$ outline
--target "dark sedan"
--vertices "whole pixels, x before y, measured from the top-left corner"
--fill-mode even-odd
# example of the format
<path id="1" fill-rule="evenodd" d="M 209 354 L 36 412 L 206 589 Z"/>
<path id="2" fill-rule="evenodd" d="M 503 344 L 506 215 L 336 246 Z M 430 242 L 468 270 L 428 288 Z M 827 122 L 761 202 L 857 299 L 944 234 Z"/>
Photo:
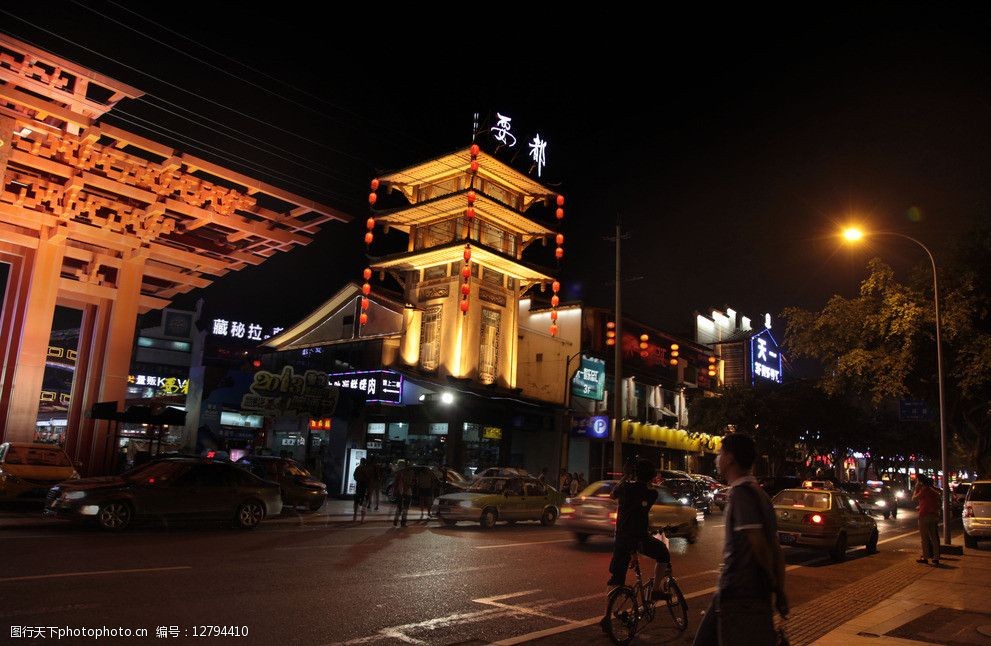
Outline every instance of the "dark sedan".
<path id="1" fill-rule="evenodd" d="M 869 481 L 865 483 L 855 482 L 840 483 L 839 488 L 849 494 L 851 498 L 855 499 L 863 509 L 873 512 L 881 513 L 885 519 L 897 516 L 897 508 L 895 494 L 891 488 L 879 481 Z"/>
<path id="2" fill-rule="evenodd" d="M 693 507 L 706 515 L 710 514 L 712 499 L 707 486 L 703 483 L 691 478 L 672 478 L 664 478 L 663 485 L 673 496 L 677 500 L 683 504 Z"/>
<path id="3" fill-rule="evenodd" d="M 326 485 L 312 476 L 309 471 L 290 458 L 267 455 L 252 455 L 240 458 L 235 464 L 246 469 L 261 479 L 276 482 L 280 485 L 283 505 L 286 507 L 303 506 L 315 512 L 325 503 L 327 496 Z"/>
<path id="4" fill-rule="evenodd" d="M 282 504 L 279 484 L 263 480 L 232 464 L 192 458 L 168 458 L 148 463 L 118 476 L 89 478 L 64 482 L 50 489 L 45 504 L 45 514 L 79 521 L 94 520 L 103 530 L 121 531 L 140 518 L 170 519 L 215 519 L 232 520 L 237 527 L 248 529 L 255 527 L 267 516 L 281 514 Z"/>

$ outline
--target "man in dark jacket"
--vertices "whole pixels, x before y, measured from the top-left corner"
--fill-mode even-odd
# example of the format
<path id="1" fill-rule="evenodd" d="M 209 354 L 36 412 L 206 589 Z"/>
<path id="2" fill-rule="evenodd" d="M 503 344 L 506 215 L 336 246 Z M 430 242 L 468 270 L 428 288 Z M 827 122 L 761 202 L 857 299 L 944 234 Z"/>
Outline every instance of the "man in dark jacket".
<path id="1" fill-rule="evenodd" d="M 611 575 L 607 585 L 611 587 L 624 585 L 631 555 L 634 551 L 649 557 L 655 561 L 653 598 L 660 597 L 661 574 L 661 566 L 670 567 L 670 554 L 665 544 L 650 534 L 649 519 L 649 511 L 658 498 L 658 491 L 649 485 L 656 472 L 654 465 L 646 459 L 639 459 L 635 467 L 635 481 L 627 473 L 610 494 L 618 503 L 614 552 L 609 568 Z M 605 629 L 608 618 L 604 616 L 601 625 Z"/>

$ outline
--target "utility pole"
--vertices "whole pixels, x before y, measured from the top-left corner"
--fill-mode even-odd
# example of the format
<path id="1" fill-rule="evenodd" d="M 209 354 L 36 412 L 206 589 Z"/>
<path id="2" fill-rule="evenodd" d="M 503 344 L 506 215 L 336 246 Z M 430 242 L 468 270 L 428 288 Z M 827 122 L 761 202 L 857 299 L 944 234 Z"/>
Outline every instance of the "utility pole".
<path id="1" fill-rule="evenodd" d="M 621 473 L 623 466 L 622 433 L 621 425 L 623 396 L 622 389 L 623 382 L 622 373 L 622 348 L 621 273 L 621 243 L 622 237 L 620 224 L 617 217 L 615 244 L 615 302 L 614 306 L 615 312 L 616 338 L 614 364 L 613 430 L 613 471 Z"/>

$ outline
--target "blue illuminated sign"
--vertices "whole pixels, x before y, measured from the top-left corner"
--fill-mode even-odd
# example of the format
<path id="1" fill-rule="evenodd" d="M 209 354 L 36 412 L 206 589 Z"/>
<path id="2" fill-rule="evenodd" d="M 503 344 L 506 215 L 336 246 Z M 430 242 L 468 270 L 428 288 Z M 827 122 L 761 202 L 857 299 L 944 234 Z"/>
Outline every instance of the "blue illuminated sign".
<path id="1" fill-rule="evenodd" d="M 604 439 L 608 437 L 610 428 L 610 421 L 608 416 L 592 416 L 589 421 L 588 433 L 590 437 L 593 437 L 599 439 Z"/>
<path id="2" fill-rule="evenodd" d="M 765 329 L 751 338 L 751 367 L 752 383 L 756 383 L 758 379 L 780 383 L 782 382 L 782 357 L 778 346 L 769 329 Z"/>

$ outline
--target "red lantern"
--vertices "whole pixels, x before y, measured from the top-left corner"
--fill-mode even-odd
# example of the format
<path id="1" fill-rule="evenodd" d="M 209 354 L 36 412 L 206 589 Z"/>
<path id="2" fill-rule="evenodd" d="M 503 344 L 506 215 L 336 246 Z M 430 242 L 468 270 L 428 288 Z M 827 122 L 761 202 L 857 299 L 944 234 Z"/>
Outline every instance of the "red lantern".
<path id="1" fill-rule="evenodd" d="M 371 217 L 369 217 L 366 222 L 366 228 L 369 230 L 373 230 L 375 225 L 375 219 Z"/>
<path id="2" fill-rule="evenodd" d="M 380 181 L 376 178 L 371 180 L 370 186 L 372 191 L 376 191 L 379 187 Z"/>
<path id="3" fill-rule="evenodd" d="M 480 147 L 476 144 L 472 144 L 470 148 L 470 154 L 474 157 L 478 155 L 480 151 Z"/>
<path id="4" fill-rule="evenodd" d="M 372 270 L 369 268 L 365 268 L 363 271 L 363 277 L 365 281 L 367 281 L 371 279 L 372 275 Z"/>
<path id="5" fill-rule="evenodd" d="M 465 211 L 465 213 L 466 217 L 470 220 L 475 218 L 475 211 L 473 207 L 468 207 Z"/>
<path id="6" fill-rule="evenodd" d="M 363 312 L 360 315 L 359 319 L 360 325 L 364 326 L 363 325 L 367 324 L 368 318 L 367 314 Z"/>
<path id="7" fill-rule="evenodd" d="M 363 297 L 361 300 L 361 308 L 363 311 L 367 311 L 369 307 L 370 302 L 368 298 Z"/>
<path id="8" fill-rule="evenodd" d="M 559 247 L 560 246 L 564 244 L 564 235 L 560 233 L 556 235 L 556 243 Z"/>
<path id="9" fill-rule="evenodd" d="M 462 284 L 461 289 L 461 293 L 467 297 L 470 293 L 471 289 L 469 283 L 466 282 Z"/>
<path id="10" fill-rule="evenodd" d="M 563 257 L 564 253 L 564 251 L 562 247 L 557 247 L 556 251 L 555 252 L 555 257 L 559 260 Z"/>
<path id="11" fill-rule="evenodd" d="M 565 200 L 564 196 L 559 194 L 556 198 L 556 203 L 559 207 L 564 205 L 565 201 Z"/>
<path id="12" fill-rule="evenodd" d="M 462 300 L 460 304 L 460 309 L 465 315 L 468 311 L 469 307 L 469 301 L 467 300 Z"/>
<path id="13" fill-rule="evenodd" d="M 374 236 L 372 232 L 367 232 L 365 235 L 364 239 L 366 245 L 370 245 L 372 242 L 374 238 Z"/>
<path id="14" fill-rule="evenodd" d="M 562 208 L 557 208 L 555 214 L 556 218 L 559 220 L 563 219 L 564 215 L 564 209 Z"/>
<path id="15" fill-rule="evenodd" d="M 559 281 L 553 281 L 552 284 L 552 292 L 556 294 L 560 291 L 560 285 Z"/>
<path id="16" fill-rule="evenodd" d="M 362 286 L 362 293 L 366 296 L 370 295 L 371 288 L 370 284 L 366 282 Z"/>
<path id="17" fill-rule="evenodd" d="M 476 193 L 473 191 L 469 191 L 467 194 L 467 200 L 469 204 L 474 204 L 475 200 L 476 202 L 477 197 Z"/>
<path id="18" fill-rule="evenodd" d="M 472 160 L 470 167 L 472 173 L 476 173 L 479 169 L 480 165 L 478 161 L 476 160 Z"/>
<path id="19" fill-rule="evenodd" d="M 641 357 L 645 359 L 649 356 L 649 352 L 646 350 L 642 350 L 640 353 Z"/>
<path id="20" fill-rule="evenodd" d="M 369 194 L 368 198 L 369 204 L 373 206 L 376 203 L 377 199 L 377 194 L 373 192 Z"/>
<path id="21" fill-rule="evenodd" d="M 557 295 L 553 295 L 551 299 L 551 306 L 554 307 L 558 307 L 559 303 L 559 298 Z"/>
<path id="22" fill-rule="evenodd" d="M 550 315 L 551 319 L 551 320 L 556 322 L 558 318 L 558 312 L 556 311 L 551 311 Z"/>
<path id="23" fill-rule="evenodd" d="M 471 275 L 471 271 L 470 267 L 466 265 L 462 268 L 461 274 L 464 279 L 469 279 Z"/>
<path id="24" fill-rule="evenodd" d="M 463 256 L 464 260 L 466 263 L 470 261 L 471 255 L 471 249 L 467 247 L 464 251 Z"/>
<path id="25" fill-rule="evenodd" d="M 550 334 L 554 337 L 556 337 L 558 332 L 558 327 L 556 323 L 550 326 Z"/>

